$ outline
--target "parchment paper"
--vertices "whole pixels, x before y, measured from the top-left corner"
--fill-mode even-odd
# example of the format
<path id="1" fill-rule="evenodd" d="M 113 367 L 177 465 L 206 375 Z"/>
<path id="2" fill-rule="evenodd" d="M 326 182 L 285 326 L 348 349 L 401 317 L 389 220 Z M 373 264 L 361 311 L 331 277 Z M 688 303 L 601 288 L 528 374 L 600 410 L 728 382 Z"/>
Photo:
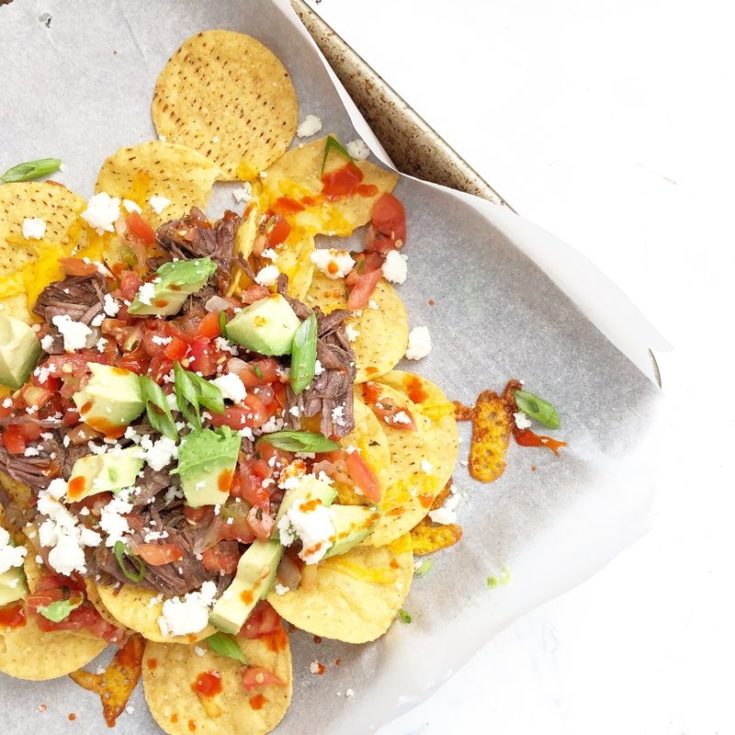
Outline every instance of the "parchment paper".
<path id="1" fill-rule="evenodd" d="M 293 705 L 278 733 L 341 735 L 371 732 L 421 700 L 465 662 L 495 632 L 530 609 L 586 578 L 642 533 L 646 527 L 655 458 L 657 390 L 577 307 L 596 319 L 601 312 L 623 337 L 637 334 L 629 354 L 638 362 L 646 324 L 600 288 L 601 299 L 579 294 L 572 271 L 553 274 L 573 295 L 577 305 L 526 255 L 547 255 L 555 241 L 529 224 L 424 183 L 404 177 L 396 191 L 408 208 L 409 281 L 400 289 L 413 325 L 428 325 L 435 346 L 428 359 L 408 365 L 440 383 L 450 396 L 470 404 L 482 388 L 501 388 L 509 377 L 518 377 L 561 409 L 568 448 L 559 459 L 547 451 L 510 447 L 505 476 L 489 487 L 473 483 L 461 465 L 454 477 L 464 496 L 458 510 L 465 533 L 462 543 L 436 556 L 431 573 L 415 582 L 405 607 L 413 616 L 412 625 L 396 624 L 385 638 L 367 647 L 315 641 L 299 632 L 293 635 L 295 682 Z M 249 33 L 267 44 L 285 63 L 293 77 L 301 105 L 300 117 L 313 113 L 346 142 L 356 137 L 353 125 L 315 49 L 285 3 L 179 0 L 101 2 L 92 0 L 19 0 L 0 8 L 0 62 L 4 75 L 0 109 L 0 169 L 34 157 L 63 157 L 65 171 L 55 177 L 83 196 L 90 196 L 100 162 L 117 148 L 152 138 L 149 106 L 155 79 L 166 60 L 184 38 L 203 29 L 223 27 Z M 67 679 L 35 684 L 0 676 L 0 728 L 7 733 L 99 733 L 105 730 L 97 700 Z M 138 691 L 115 729 L 119 735 L 159 733 Z M 508 565 L 511 584 L 488 591 L 485 579 Z M 213 198 L 212 214 L 233 203 L 226 185 Z M 311 675 L 308 664 L 316 658 L 328 667 L 324 676 Z M 466 457 L 468 434 L 464 425 L 460 457 Z"/>

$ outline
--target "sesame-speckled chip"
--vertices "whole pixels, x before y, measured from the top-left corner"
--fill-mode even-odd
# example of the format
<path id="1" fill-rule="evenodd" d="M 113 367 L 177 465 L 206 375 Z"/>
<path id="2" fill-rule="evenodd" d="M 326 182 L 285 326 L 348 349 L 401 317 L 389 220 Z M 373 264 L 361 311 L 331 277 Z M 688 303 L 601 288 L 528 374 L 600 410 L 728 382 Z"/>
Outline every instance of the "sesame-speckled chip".
<path id="1" fill-rule="evenodd" d="M 267 600 L 282 617 L 300 629 L 315 635 L 351 643 L 363 643 L 374 640 L 387 632 L 404 602 L 410 589 L 414 569 L 410 538 L 405 536 L 388 546 L 375 547 L 359 546 L 344 554 L 328 558 L 317 565 L 316 584 L 308 590 L 301 587 L 282 595 L 272 592 Z"/>
<path id="2" fill-rule="evenodd" d="M 177 219 L 189 213 L 192 207 L 205 208 L 219 171 L 213 162 L 189 147 L 158 141 L 150 141 L 132 147 L 122 148 L 106 159 L 99 171 L 95 187 L 96 193 L 105 192 L 111 196 L 131 201 L 141 208 L 143 217 L 154 227 L 171 220 Z M 125 214 L 124 205 L 120 211 Z"/>
<path id="3" fill-rule="evenodd" d="M 502 397 L 492 391 L 484 391 L 478 398 L 475 405 L 472 438 L 469 459 L 470 474 L 476 479 L 482 482 L 491 482 L 499 478 L 503 473 L 506 465 L 505 456 L 509 443 L 512 429 L 511 418 Z"/>
<path id="4" fill-rule="evenodd" d="M 268 167 L 288 149 L 296 131 L 298 107 L 295 91 L 288 72 L 279 59 L 264 45 L 250 36 L 227 30 L 208 30 L 186 40 L 170 58 L 157 80 L 152 103 L 152 117 L 158 134 L 170 141 L 188 146 L 217 163 L 221 180 L 249 180 Z"/>
<path id="5" fill-rule="evenodd" d="M 175 644 L 148 643 L 144 653 L 142 678 L 145 698 L 152 715 L 162 730 L 171 735 L 259 735 L 272 731 L 284 717 L 291 701 L 293 686 L 292 659 L 287 635 L 280 629 L 263 637 L 254 639 L 235 638 L 247 662 L 245 666 L 236 660 L 217 655 L 204 644 L 194 647 Z M 215 683 L 209 695 L 198 692 L 204 683 Z M 263 679 L 263 686 L 257 686 L 258 675 Z M 247 678 L 249 687 L 243 685 Z"/>

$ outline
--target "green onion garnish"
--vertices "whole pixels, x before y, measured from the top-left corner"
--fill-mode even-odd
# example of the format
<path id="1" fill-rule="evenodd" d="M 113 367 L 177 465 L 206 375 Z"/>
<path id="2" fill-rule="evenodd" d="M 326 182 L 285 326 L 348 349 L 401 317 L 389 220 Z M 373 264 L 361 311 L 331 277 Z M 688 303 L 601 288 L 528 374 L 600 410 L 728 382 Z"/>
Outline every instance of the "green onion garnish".
<path id="1" fill-rule="evenodd" d="M 421 577 L 425 576 L 429 572 L 433 565 L 433 560 L 424 560 L 420 566 L 415 569 L 414 576 Z"/>
<path id="2" fill-rule="evenodd" d="M 517 407 L 531 418 L 545 426 L 552 429 L 558 429 L 561 425 L 560 418 L 556 409 L 549 403 L 543 399 L 531 393 L 524 390 L 515 390 L 513 393 Z"/>
<path id="3" fill-rule="evenodd" d="M 219 314 L 219 325 L 220 333 L 222 337 L 227 338 L 227 316 L 225 311 L 221 311 Z"/>
<path id="4" fill-rule="evenodd" d="M 314 376 L 316 364 L 318 327 L 316 315 L 312 313 L 308 318 L 301 323 L 294 336 L 292 345 L 290 375 L 289 382 L 294 393 L 299 394 L 309 385 Z"/>
<path id="5" fill-rule="evenodd" d="M 231 658 L 243 664 L 247 665 L 247 660 L 244 654 L 234 638 L 224 633 L 217 633 L 206 638 L 206 642 L 210 649 L 218 655 Z"/>
<path id="6" fill-rule="evenodd" d="M 347 150 L 341 145 L 337 139 L 330 135 L 331 136 L 327 136 L 321 168 L 321 174 L 323 174 L 329 154 L 333 149 L 349 161 L 353 160 Z"/>
<path id="7" fill-rule="evenodd" d="M 489 576 L 486 581 L 487 587 L 491 589 L 503 585 L 507 585 L 510 581 L 511 576 L 509 568 L 507 566 L 503 566 L 502 570 L 498 575 L 494 576 Z"/>
<path id="8" fill-rule="evenodd" d="M 398 615 L 401 621 L 406 624 L 410 624 L 412 621 L 412 617 L 405 609 L 401 609 L 398 611 Z"/>
<path id="9" fill-rule="evenodd" d="M 7 170 L 0 178 L 0 183 L 9 183 L 27 181 L 31 181 L 55 172 L 59 169 L 62 163 L 60 159 L 52 158 L 47 158 L 21 163 Z"/>
<path id="10" fill-rule="evenodd" d="M 262 379 L 263 375 L 262 370 L 259 365 L 255 364 L 252 368 L 252 371 L 258 379 Z"/>
<path id="11" fill-rule="evenodd" d="M 146 566 L 143 560 L 132 553 L 126 544 L 121 541 L 116 541 L 114 548 L 114 555 L 119 566 L 126 578 L 133 582 L 139 582 L 144 579 L 146 571 Z"/>
<path id="12" fill-rule="evenodd" d="M 258 443 L 266 442 L 277 448 L 285 451 L 298 452 L 312 452 L 317 453 L 334 451 L 339 448 L 339 444 L 318 433 L 295 431 L 281 431 L 263 435 L 259 438 Z"/>
<path id="13" fill-rule="evenodd" d="M 174 364 L 174 373 L 175 379 L 174 390 L 177 406 L 179 410 L 190 425 L 197 429 L 201 429 L 201 422 L 199 410 L 199 402 L 196 387 L 190 378 L 191 373 L 185 370 L 177 360 Z"/>
<path id="14" fill-rule="evenodd" d="M 176 428 L 166 396 L 161 387 L 147 375 L 140 376 L 140 381 L 142 396 L 146 404 L 147 417 L 153 428 L 174 441 L 178 439 L 178 432 Z"/>

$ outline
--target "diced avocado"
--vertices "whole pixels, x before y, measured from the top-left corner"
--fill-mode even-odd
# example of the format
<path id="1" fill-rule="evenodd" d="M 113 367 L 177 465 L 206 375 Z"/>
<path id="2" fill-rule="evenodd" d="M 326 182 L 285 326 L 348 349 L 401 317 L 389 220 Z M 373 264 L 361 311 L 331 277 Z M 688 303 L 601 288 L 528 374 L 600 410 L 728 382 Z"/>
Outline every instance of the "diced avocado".
<path id="1" fill-rule="evenodd" d="M 89 363 L 92 375 L 86 386 L 81 390 L 73 394 L 72 398 L 80 413 L 82 420 L 95 429 L 105 434 L 113 434 L 121 427 L 126 426 L 143 412 L 145 405 L 142 397 L 139 379 L 135 373 L 118 367 L 93 363 Z"/>
<path id="2" fill-rule="evenodd" d="M 178 454 L 178 470 L 187 504 L 192 507 L 222 504 L 228 499 L 241 443 L 241 436 L 227 427 L 221 427 L 216 430 L 207 429 L 191 431 L 182 441 Z"/>
<path id="3" fill-rule="evenodd" d="M 15 389 L 21 387 L 26 381 L 36 364 L 41 349 L 39 340 L 31 327 L 21 320 L 5 315 L 0 315 L 0 384 Z"/>
<path id="4" fill-rule="evenodd" d="M 13 567 L 0 574 L 0 607 L 24 598 L 27 593 L 27 589 L 24 572 L 22 567 Z"/>
<path id="5" fill-rule="evenodd" d="M 288 301 L 282 295 L 275 293 L 243 309 L 227 324 L 227 335 L 230 340 L 244 346 L 253 351 L 261 354 L 278 356 L 290 353 L 294 335 L 301 323 Z"/>
<path id="6" fill-rule="evenodd" d="M 174 315 L 181 309 L 187 297 L 203 288 L 216 270 L 216 265 L 210 257 L 166 262 L 157 269 L 156 274 L 151 282 L 143 285 L 136 295 L 128 310 L 131 315 Z"/>
<path id="7" fill-rule="evenodd" d="M 283 553 L 283 548 L 277 541 L 255 541 L 244 553 L 239 561 L 235 578 L 214 606 L 209 618 L 210 622 L 219 629 L 234 635 L 238 634 L 243 625 L 258 602 L 267 596 L 275 580 L 277 569 Z"/>
<path id="8" fill-rule="evenodd" d="M 70 502 L 75 502 L 95 494 L 106 491 L 117 491 L 134 485 L 138 474 L 142 468 L 144 461 L 142 451 L 137 447 L 129 447 L 118 451 L 112 451 L 99 455 L 93 454 L 82 457 L 75 462 L 68 481 L 67 498 Z"/>
<path id="9" fill-rule="evenodd" d="M 344 554 L 365 539 L 371 532 L 380 517 L 380 513 L 374 508 L 360 505 L 351 506 L 345 505 L 332 505 L 329 509 L 330 516 L 335 530 L 335 539 L 332 546 L 328 550 L 324 558 Z"/>
<path id="10" fill-rule="evenodd" d="M 276 527 L 278 522 L 283 516 L 296 502 L 307 501 L 318 499 L 323 505 L 328 506 L 334 501 L 337 493 L 336 489 L 330 484 L 322 481 L 313 475 L 305 475 L 296 486 L 287 490 L 280 505 L 276 519 Z"/>

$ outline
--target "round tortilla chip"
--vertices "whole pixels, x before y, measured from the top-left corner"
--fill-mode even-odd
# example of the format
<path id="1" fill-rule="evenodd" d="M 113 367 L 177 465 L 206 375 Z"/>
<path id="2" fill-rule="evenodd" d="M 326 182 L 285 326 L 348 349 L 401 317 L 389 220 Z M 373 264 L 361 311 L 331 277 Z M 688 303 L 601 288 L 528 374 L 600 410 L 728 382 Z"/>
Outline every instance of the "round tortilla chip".
<path id="1" fill-rule="evenodd" d="M 193 731 L 200 735 L 258 735 L 271 731 L 283 719 L 291 701 L 293 686 L 292 660 L 288 638 L 283 634 L 278 640 L 283 642 L 275 646 L 270 637 L 250 640 L 242 638 L 236 639 L 250 666 L 261 667 L 278 676 L 285 685 L 270 685 L 248 692 L 243 688 L 240 670 L 243 665 L 230 658 L 218 656 L 206 647 L 204 655 L 199 655 L 189 646 L 147 643 L 144 655 L 142 673 L 145 698 L 153 717 L 161 728 L 171 735 L 190 735 Z M 222 691 L 217 695 L 200 699 L 192 687 L 200 673 L 215 671 L 221 673 Z"/>
<path id="2" fill-rule="evenodd" d="M 105 192 L 111 196 L 131 200 L 143 210 L 143 216 L 154 228 L 165 222 L 177 219 L 189 213 L 192 207 L 205 208 L 209 200 L 213 185 L 219 173 L 218 168 L 212 161 L 188 147 L 159 141 L 150 141 L 132 147 L 121 148 L 105 160 L 99 172 L 95 186 L 95 192 Z M 154 196 L 166 197 L 170 202 L 159 214 L 151 207 L 149 199 Z M 121 206 L 121 213 L 125 214 L 125 208 Z"/>
<path id="3" fill-rule="evenodd" d="M 227 30 L 209 30 L 187 39 L 171 57 L 158 77 L 152 103 L 152 116 L 157 133 L 171 141 L 187 145 L 216 162 L 220 168 L 219 179 L 224 180 L 249 180 L 265 169 L 287 150 L 296 132 L 298 109 L 296 94 L 288 72 L 278 58 L 264 45 L 252 37 Z"/>
<path id="4" fill-rule="evenodd" d="M 390 371 L 404 356 L 408 343 L 409 324 L 406 309 L 396 290 L 384 279 L 377 284 L 370 301 L 378 308 L 365 307 L 358 316 L 349 318 L 346 323 L 352 325 L 359 335 L 351 345 L 355 354 L 357 383 L 375 379 Z M 331 279 L 317 270 L 304 300 L 310 307 L 318 306 L 326 313 L 347 307 L 347 289 L 342 279 Z"/>
<path id="5" fill-rule="evenodd" d="M 118 591 L 113 585 L 96 585 L 99 599 L 109 613 L 121 626 L 137 632 L 150 641 L 165 643 L 173 643 L 192 644 L 215 633 L 215 629 L 209 625 L 200 632 L 183 636 L 165 636 L 162 632 L 157 620 L 162 616 L 163 600 L 153 601 L 158 595 L 150 589 L 127 584 L 121 586 Z"/>
<path id="6" fill-rule="evenodd" d="M 413 576 L 414 566 L 410 537 L 405 536 L 388 546 L 375 547 L 359 546 L 342 555 L 329 558 L 319 563 L 316 585 L 308 591 L 301 588 L 279 595 L 272 591 L 267 600 L 284 619 L 308 633 L 349 643 L 364 643 L 377 639 L 389 629 L 409 592 Z"/>
<path id="7" fill-rule="evenodd" d="M 85 232 L 84 222 L 78 216 L 86 207 L 85 200 L 62 185 L 48 182 L 20 182 L 0 185 L 0 303 L 11 315 L 28 320 L 30 316 L 28 308 L 47 284 L 65 277 L 58 263 L 58 258 L 70 254 L 74 247 L 82 242 Z M 28 240 L 23 237 L 22 226 L 25 218 L 38 218 L 45 222 L 46 228 L 43 240 Z"/>

